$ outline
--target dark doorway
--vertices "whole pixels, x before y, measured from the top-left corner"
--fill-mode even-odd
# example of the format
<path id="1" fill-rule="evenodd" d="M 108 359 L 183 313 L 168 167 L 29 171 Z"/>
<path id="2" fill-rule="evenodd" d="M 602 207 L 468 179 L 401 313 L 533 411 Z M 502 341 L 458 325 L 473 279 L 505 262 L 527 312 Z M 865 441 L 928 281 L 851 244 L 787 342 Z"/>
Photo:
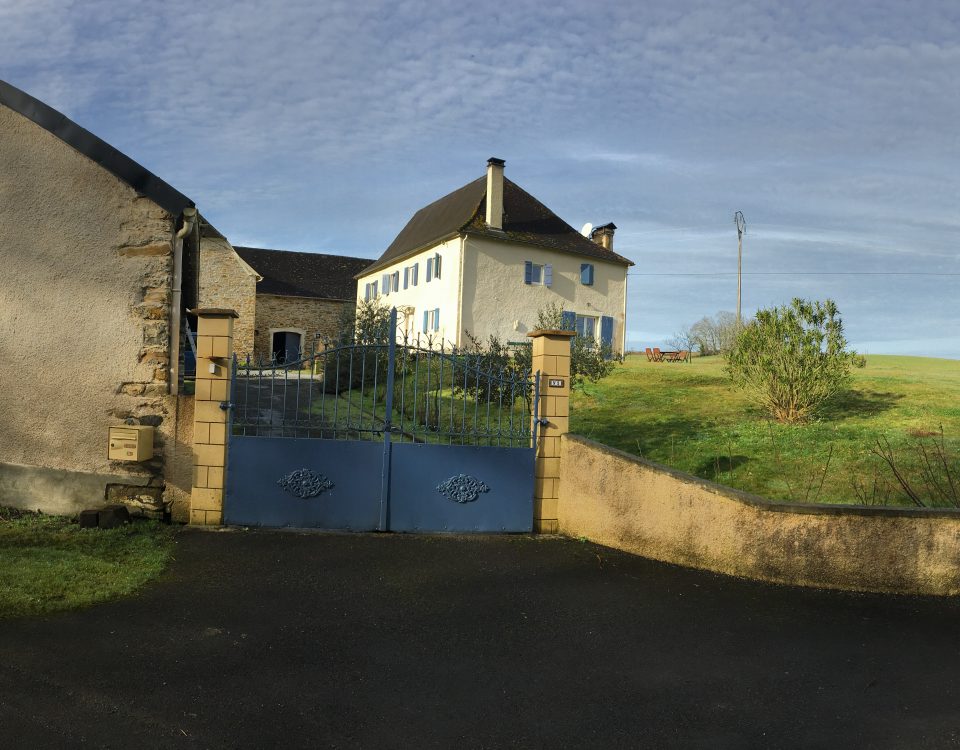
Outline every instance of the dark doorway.
<path id="1" fill-rule="evenodd" d="M 301 356 L 301 343 L 302 337 L 300 333 L 289 331 L 278 331 L 273 333 L 271 355 L 274 361 L 278 364 L 285 364 L 296 362 Z"/>

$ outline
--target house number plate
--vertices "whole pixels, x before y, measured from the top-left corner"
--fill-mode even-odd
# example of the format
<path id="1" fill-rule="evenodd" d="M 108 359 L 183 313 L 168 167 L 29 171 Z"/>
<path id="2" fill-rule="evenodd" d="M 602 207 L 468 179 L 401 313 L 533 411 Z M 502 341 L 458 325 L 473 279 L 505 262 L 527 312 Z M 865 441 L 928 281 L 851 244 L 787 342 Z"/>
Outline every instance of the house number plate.
<path id="1" fill-rule="evenodd" d="M 549 387 L 554 388 L 552 387 L 561 388 L 564 386 L 564 380 L 560 378 L 549 378 Z"/>

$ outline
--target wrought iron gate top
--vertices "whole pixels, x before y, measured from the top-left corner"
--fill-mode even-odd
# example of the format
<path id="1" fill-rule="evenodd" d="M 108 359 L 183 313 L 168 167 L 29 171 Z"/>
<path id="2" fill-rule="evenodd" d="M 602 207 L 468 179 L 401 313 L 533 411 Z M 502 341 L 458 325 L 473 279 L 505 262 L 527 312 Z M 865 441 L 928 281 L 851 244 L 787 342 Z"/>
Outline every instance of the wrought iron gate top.
<path id="1" fill-rule="evenodd" d="M 538 410 L 538 388 L 525 357 L 511 357 L 504 352 L 469 352 L 428 337 L 395 339 L 391 340 L 323 342 L 311 353 L 297 352 L 290 362 L 234 360 L 232 435 L 359 440 L 382 440 L 388 433 L 392 442 L 408 442 L 507 447 L 531 446 L 531 425 Z M 392 310 L 390 331 L 396 331 L 396 309 Z"/>

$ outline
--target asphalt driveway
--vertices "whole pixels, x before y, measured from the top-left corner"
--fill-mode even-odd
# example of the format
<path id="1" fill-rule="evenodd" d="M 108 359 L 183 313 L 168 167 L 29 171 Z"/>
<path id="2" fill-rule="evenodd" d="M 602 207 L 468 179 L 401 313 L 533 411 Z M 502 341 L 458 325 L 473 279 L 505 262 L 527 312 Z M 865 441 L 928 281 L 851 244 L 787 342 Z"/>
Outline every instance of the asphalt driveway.
<path id="1" fill-rule="evenodd" d="M 960 743 L 960 602 L 841 594 L 762 585 L 663 565 L 572 540 L 525 537 L 443 537 L 187 531 L 179 535 L 175 562 L 167 574 L 137 598 L 41 619 L 0 622 L 0 747 L 436 747 L 942 747 Z"/>

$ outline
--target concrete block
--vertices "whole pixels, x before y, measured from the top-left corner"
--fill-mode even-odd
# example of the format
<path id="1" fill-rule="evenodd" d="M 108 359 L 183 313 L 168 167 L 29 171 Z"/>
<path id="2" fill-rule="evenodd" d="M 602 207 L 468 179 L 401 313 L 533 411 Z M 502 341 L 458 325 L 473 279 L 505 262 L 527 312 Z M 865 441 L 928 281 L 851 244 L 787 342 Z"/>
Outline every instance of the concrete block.
<path id="1" fill-rule="evenodd" d="M 99 511 L 95 509 L 88 509 L 80 512 L 79 517 L 79 526 L 82 528 L 97 528 L 99 524 Z"/>
<path id="2" fill-rule="evenodd" d="M 558 497 L 558 479 L 554 477 L 539 477 L 535 479 L 535 489 L 534 496 L 538 499 L 554 498 Z"/>
<path id="3" fill-rule="evenodd" d="M 209 443 L 216 445 L 225 445 L 226 441 L 226 436 L 225 431 L 226 425 L 222 423 L 217 424 L 209 424 Z"/>
<path id="4" fill-rule="evenodd" d="M 196 488 L 205 488 L 209 486 L 209 473 L 210 467 L 206 466 L 195 466 L 193 472 L 193 479 L 192 486 Z"/>
<path id="5" fill-rule="evenodd" d="M 560 457 L 556 458 L 539 458 L 536 460 L 535 473 L 535 477 L 542 478 L 559 478 L 560 474 Z"/>
<path id="6" fill-rule="evenodd" d="M 234 319 L 231 317 L 200 317 L 198 320 L 198 336 L 221 337 L 232 337 L 233 333 L 233 325 Z"/>
<path id="7" fill-rule="evenodd" d="M 230 381 L 226 379 L 209 380 L 210 386 L 210 391 L 209 396 L 211 401 L 219 402 L 228 400 L 228 393 L 230 385 Z"/>
<path id="8" fill-rule="evenodd" d="M 222 509 L 223 501 L 223 490 L 218 488 L 214 489 L 210 488 L 193 488 L 191 495 L 191 509 L 206 510 L 213 510 L 218 511 Z"/>
<path id="9" fill-rule="evenodd" d="M 212 343 L 212 357 L 219 358 L 227 358 L 231 356 L 231 339 L 228 337 L 218 336 L 213 338 Z"/>
<path id="10" fill-rule="evenodd" d="M 194 446 L 195 458 L 195 465 L 200 466 L 206 466 L 221 467 L 225 466 L 225 445 L 215 445 L 201 444 Z"/>
<path id="11" fill-rule="evenodd" d="M 208 475 L 206 486 L 209 488 L 223 488 L 224 472 L 224 467 L 208 467 Z"/>
<path id="12" fill-rule="evenodd" d="M 557 519 L 544 519 L 534 518 L 534 529 L 535 533 L 551 534 L 555 534 L 559 532 L 559 524 Z"/>
<path id="13" fill-rule="evenodd" d="M 194 437 L 193 441 L 195 445 L 210 443 L 210 423 L 206 422 L 194 422 Z"/>
<path id="14" fill-rule="evenodd" d="M 197 379 L 195 383 L 195 397 L 196 401 L 204 401 L 211 400 L 211 384 L 218 381 L 214 381 L 207 379 Z"/>
<path id="15" fill-rule="evenodd" d="M 536 498 L 534 504 L 534 519 L 558 519 L 558 502 L 557 498 Z"/>
<path id="16" fill-rule="evenodd" d="M 213 346 L 213 337 L 205 335 L 199 335 L 196 340 L 197 352 L 197 358 L 208 358 L 212 356 Z M 198 375 L 199 373 L 199 361 L 198 363 Z"/>
<path id="17" fill-rule="evenodd" d="M 220 408 L 218 401 L 198 401 L 195 403 L 194 418 L 195 422 L 225 423 L 227 416 L 226 411 Z"/>

